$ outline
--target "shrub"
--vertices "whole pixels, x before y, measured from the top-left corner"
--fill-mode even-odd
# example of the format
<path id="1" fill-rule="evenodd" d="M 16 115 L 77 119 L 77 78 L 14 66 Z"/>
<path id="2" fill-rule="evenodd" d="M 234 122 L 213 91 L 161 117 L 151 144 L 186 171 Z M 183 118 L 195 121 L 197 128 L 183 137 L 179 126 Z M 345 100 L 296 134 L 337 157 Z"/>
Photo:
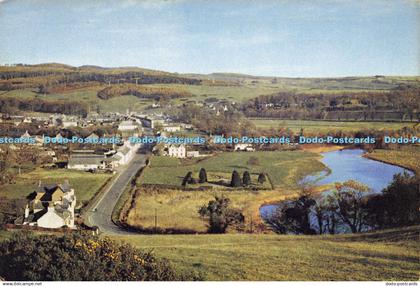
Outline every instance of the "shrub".
<path id="1" fill-rule="evenodd" d="M 191 280 L 198 277 L 188 276 L 176 272 L 166 260 L 157 258 L 149 252 L 140 251 L 127 244 L 118 244 L 107 238 L 103 239 L 79 234 L 68 234 L 61 236 L 46 235 L 36 236 L 25 233 L 19 233 L 13 238 L 0 243 L 0 276 L 7 280 L 20 281 L 87 281 L 144 281 Z"/>
<path id="2" fill-rule="evenodd" d="M 235 170 L 232 173 L 231 183 L 231 187 L 241 187 L 241 181 L 239 173 Z"/>
<path id="3" fill-rule="evenodd" d="M 245 171 L 243 174 L 243 185 L 247 186 L 251 185 L 251 177 L 248 171 Z"/>
<path id="4" fill-rule="evenodd" d="M 264 173 L 260 173 L 258 177 L 258 181 L 261 185 L 262 184 L 266 181 L 266 177 Z"/>
<path id="5" fill-rule="evenodd" d="M 186 186 L 188 182 L 189 183 L 190 183 L 192 179 L 192 173 L 191 171 L 187 173 L 183 180 L 182 185 L 182 186 Z"/>
<path id="6" fill-rule="evenodd" d="M 207 174 L 205 169 L 203 168 L 201 168 L 199 172 L 199 183 L 203 183 L 207 182 Z"/>

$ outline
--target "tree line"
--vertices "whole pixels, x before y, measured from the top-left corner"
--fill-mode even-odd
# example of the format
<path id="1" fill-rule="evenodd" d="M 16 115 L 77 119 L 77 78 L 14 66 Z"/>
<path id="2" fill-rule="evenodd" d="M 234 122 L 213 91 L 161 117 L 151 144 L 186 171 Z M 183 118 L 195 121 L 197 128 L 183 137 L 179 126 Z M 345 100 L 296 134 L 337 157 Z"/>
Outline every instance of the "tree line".
<path id="1" fill-rule="evenodd" d="M 395 175 L 390 185 L 378 194 L 370 194 L 367 187 L 355 181 L 349 181 L 342 183 L 337 183 L 334 190 L 330 193 L 317 198 L 312 192 L 305 189 L 298 198 L 290 201 L 279 207 L 275 213 L 265 220 L 276 233 L 309 234 L 335 234 L 345 232 L 357 233 L 365 231 L 407 226 L 418 224 L 420 219 L 419 207 L 420 185 L 417 177 L 405 173 Z"/>
<path id="2" fill-rule="evenodd" d="M 141 86 L 130 84 L 123 84 L 125 85 L 110 86 L 98 91 L 97 96 L 101 99 L 106 100 L 115 97 L 127 95 L 131 95 L 135 96 L 139 98 L 148 99 L 153 99 L 158 101 L 178 98 L 182 98 L 191 97 L 192 95 L 191 93 L 184 90 L 181 90 L 168 87 L 155 87 Z"/>
<path id="3" fill-rule="evenodd" d="M 80 70 L 45 70 L 41 69 L 32 70 L 30 68 L 23 70 L 0 70 L 0 90 L 8 90 L 28 88 L 35 88 L 42 84 L 50 86 L 49 87 L 74 83 L 80 83 L 93 82 L 105 84 L 118 84 L 122 83 L 133 84 L 184 84 L 197 85 L 201 84 L 201 80 L 188 78 L 180 76 L 163 73 L 159 74 L 146 73 L 141 71 L 111 72 L 107 70 L 102 71 L 104 72 Z"/>
<path id="4" fill-rule="evenodd" d="M 312 119 L 316 120 L 329 119 L 375 120 L 419 120 L 420 116 L 420 88 L 409 87 L 411 88 L 402 88 L 388 92 L 365 92 L 332 94 L 318 93 L 314 94 L 289 92 L 281 92 L 269 95 L 262 95 L 243 103 L 240 109 L 247 117 L 267 117 L 289 119 Z"/>
<path id="5" fill-rule="evenodd" d="M 87 103 L 72 101 L 65 102 L 49 100 L 48 101 L 35 98 L 36 99 L 12 98 L 0 98 L 0 113 L 6 113 L 13 114 L 17 111 L 45 112 L 50 113 L 58 113 L 71 115 L 79 115 L 85 117 L 88 113 L 89 107 Z"/>

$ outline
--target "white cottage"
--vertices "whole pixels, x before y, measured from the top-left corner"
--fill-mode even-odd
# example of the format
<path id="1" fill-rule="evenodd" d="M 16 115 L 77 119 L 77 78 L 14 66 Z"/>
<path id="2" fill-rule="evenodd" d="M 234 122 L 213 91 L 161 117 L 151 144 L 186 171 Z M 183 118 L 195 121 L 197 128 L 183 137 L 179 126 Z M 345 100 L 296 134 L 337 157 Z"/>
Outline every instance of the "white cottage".
<path id="1" fill-rule="evenodd" d="M 75 228 L 74 221 L 75 216 L 74 211 L 76 204 L 76 197 L 74 191 L 67 182 L 63 184 L 44 186 L 40 186 L 38 190 L 33 193 L 25 208 L 25 215 L 23 223 L 24 225 L 37 226 L 45 228 L 59 228 L 64 227 Z"/>

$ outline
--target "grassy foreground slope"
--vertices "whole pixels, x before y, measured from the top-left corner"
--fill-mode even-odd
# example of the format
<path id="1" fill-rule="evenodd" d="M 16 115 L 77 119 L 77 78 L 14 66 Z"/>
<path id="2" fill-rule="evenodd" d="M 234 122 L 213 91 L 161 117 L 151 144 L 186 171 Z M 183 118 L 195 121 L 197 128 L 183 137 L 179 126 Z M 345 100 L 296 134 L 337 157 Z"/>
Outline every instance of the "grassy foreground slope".
<path id="1" fill-rule="evenodd" d="M 420 247 L 419 240 L 420 226 L 372 233 L 351 235 L 321 236 L 261 235 L 230 234 L 222 235 L 166 235 L 113 237 L 115 239 L 125 241 L 143 249 L 152 249 L 156 255 L 168 258 L 177 268 L 189 271 L 197 271 L 203 274 L 205 280 L 418 280 L 420 271 Z"/>

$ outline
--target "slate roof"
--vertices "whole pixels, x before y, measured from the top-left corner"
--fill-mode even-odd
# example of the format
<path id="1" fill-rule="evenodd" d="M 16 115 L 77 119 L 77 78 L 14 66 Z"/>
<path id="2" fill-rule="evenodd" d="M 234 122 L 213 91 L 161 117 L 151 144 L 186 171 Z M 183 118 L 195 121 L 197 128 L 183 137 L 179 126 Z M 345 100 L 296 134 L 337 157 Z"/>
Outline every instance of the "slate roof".
<path id="1" fill-rule="evenodd" d="M 78 164 L 87 165 L 95 164 L 97 165 L 101 164 L 101 161 L 104 161 L 105 157 L 104 155 L 88 154 L 86 155 L 71 155 L 68 162 L 69 165 L 80 165 Z"/>

